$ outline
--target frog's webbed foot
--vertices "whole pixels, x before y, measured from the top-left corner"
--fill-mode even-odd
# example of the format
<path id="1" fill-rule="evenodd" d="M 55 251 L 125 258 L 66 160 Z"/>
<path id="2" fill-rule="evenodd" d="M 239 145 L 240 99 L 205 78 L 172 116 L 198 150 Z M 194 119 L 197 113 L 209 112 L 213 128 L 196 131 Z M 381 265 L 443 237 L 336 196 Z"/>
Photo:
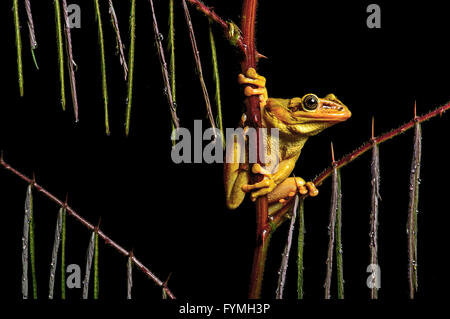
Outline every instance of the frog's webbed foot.
<path id="1" fill-rule="evenodd" d="M 265 86 L 266 82 L 266 78 L 258 74 L 254 68 L 249 68 L 245 74 L 239 74 L 238 79 L 239 84 L 250 84 L 244 88 L 244 94 L 247 96 L 259 95 L 260 101 L 260 107 L 264 107 L 266 103 L 268 98 L 267 90 Z M 256 88 L 251 86 L 250 85 L 256 86 Z"/>
<path id="2" fill-rule="evenodd" d="M 319 192 L 313 182 L 305 182 L 304 178 L 298 177 L 290 177 L 285 180 L 274 189 L 268 196 L 269 204 L 276 203 L 285 203 L 299 192 L 302 196 L 307 194 L 312 197 L 317 196 Z"/>
<path id="3" fill-rule="evenodd" d="M 251 196 L 251 200 L 255 202 L 258 197 L 268 194 L 274 190 L 278 186 L 273 179 L 272 175 L 269 171 L 264 168 L 259 164 L 254 164 L 252 167 L 252 172 L 256 174 L 260 174 L 264 175 L 263 180 L 254 184 L 246 184 L 241 187 L 244 192 L 248 192 L 252 191 Z"/>

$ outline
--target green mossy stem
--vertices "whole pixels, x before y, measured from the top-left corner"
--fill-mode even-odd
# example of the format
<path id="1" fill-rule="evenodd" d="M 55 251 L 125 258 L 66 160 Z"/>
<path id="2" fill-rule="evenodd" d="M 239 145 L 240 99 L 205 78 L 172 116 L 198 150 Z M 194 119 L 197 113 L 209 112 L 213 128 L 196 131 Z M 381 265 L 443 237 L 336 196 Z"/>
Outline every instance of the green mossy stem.
<path id="1" fill-rule="evenodd" d="M 18 4 L 18 0 L 13 0 L 13 11 L 14 21 L 15 35 L 15 39 L 17 59 L 17 68 L 18 80 L 20 96 L 22 97 L 24 94 L 24 82 L 23 73 L 22 50 L 22 43 L 20 29 L 19 11 Z"/>
<path id="2" fill-rule="evenodd" d="M 130 129 L 130 122 L 132 102 L 134 68 L 135 56 L 135 38 L 136 18 L 135 14 L 136 2 L 135 0 L 131 0 L 131 10 L 129 19 L 130 27 L 130 39 L 129 56 L 128 65 L 129 69 L 128 76 L 128 84 L 127 103 L 125 125 L 125 135 L 128 136 Z"/>
<path id="3" fill-rule="evenodd" d="M 106 135 L 110 135 L 109 117 L 108 106 L 108 92 L 107 87 L 106 66 L 105 57 L 104 40 L 102 23 L 100 10 L 99 1 L 98 0 L 94 0 L 95 4 L 95 16 L 97 21 L 98 29 L 99 46 L 100 52 L 101 67 L 102 87 L 102 91 L 104 106 L 104 117 L 105 131 Z"/>

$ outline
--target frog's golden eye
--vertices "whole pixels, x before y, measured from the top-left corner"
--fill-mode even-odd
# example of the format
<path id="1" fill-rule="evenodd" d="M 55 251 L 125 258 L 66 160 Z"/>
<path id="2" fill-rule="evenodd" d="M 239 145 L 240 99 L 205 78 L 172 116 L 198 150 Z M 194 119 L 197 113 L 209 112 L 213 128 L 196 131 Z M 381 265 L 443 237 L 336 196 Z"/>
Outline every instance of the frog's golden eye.
<path id="1" fill-rule="evenodd" d="M 304 110 L 307 111 L 315 111 L 317 108 L 319 104 L 319 99 L 316 95 L 312 94 L 306 94 L 302 99 L 302 105 Z"/>

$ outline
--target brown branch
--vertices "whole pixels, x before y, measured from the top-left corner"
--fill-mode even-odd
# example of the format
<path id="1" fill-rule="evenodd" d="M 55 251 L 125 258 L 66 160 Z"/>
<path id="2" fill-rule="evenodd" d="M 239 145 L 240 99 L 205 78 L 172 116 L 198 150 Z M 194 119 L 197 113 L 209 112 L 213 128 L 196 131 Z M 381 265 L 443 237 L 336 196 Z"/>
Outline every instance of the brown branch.
<path id="1" fill-rule="evenodd" d="M 38 191 L 57 204 L 61 207 L 65 208 L 68 214 L 73 217 L 85 227 L 92 231 L 97 231 L 99 237 L 103 239 L 105 243 L 126 257 L 130 257 L 135 265 L 158 286 L 163 288 L 164 290 L 171 299 L 175 299 L 175 297 L 169 288 L 159 278 L 137 259 L 134 255 L 130 256 L 129 252 L 114 241 L 99 229 L 90 223 L 69 206 L 63 201 L 59 199 L 37 183 L 33 177 L 33 179 L 29 178 L 6 163 L 1 154 L 0 161 L 0 165 L 34 187 Z"/>
<path id="2" fill-rule="evenodd" d="M 127 79 L 128 71 L 128 67 L 125 56 L 124 51 L 124 46 L 122 41 L 121 38 L 118 21 L 113 4 L 112 0 L 109 0 L 109 11 L 111 18 L 111 22 L 116 35 L 117 47 L 118 47 L 120 62 L 123 68 L 125 82 Z"/>
<path id="3" fill-rule="evenodd" d="M 214 12 L 212 8 L 207 7 L 202 1 L 198 0 L 187 0 L 190 4 L 194 6 L 197 10 L 201 12 L 221 28 L 228 39 L 233 42 L 233 43 L 240 51 L 244 56 L 247 55 L 247 47 L 243 40 L 239 30 L 234 30 L 235 25 L 225 21 Z"/>
<path id="4" fill-rule="evenodd" d="M 330 299 L 331 297 L 330 291 L 331 285 L 332 272 L 333 260 L 333 251 L 335 239 L 335 230 L 336 216 L 338 204 L 338 198 L 340 190 L 338 188 L 338 171 L 335 164 L 334 159 L 334 152 L 332 147 L 333 159 L 332 184 L 332 192 L 330 212 L 328 231 L 329 233 L 329 238 L 327 255 L 326 264 L 326 277 L 324 286 L 325 290 L 325 299 Z"/>
<path id="5" fill-rule="evenodd" d="M 299 196 L 297 195 L 295 198 L 294 206 L 292 212 L 291 220 L 284 250 L 282 254 L 282 258 L 280 266 L 278 273 L 279 274 L 277 287 L 276 292 L 276 299 L 283 299 L 283 296 L 286 279 L 288 264 L 291 247 L 292 243 L 292 239 L 296 220 L 298 213 Z"/>
<path id="6" fill-rule="evenodd" d="M 372 137 L 373 148 L 372 149 L 371 176 L 372 191 L 371 192 L 371 203 L 370 226 L 369 236 L 370 240 L 369 246 L 370 252 L 370 265 L 378 265 L 378 215 L 379 199 L 381 198 L 379 193 L 380 183 L 380 170 L 379 157 L 378 146 L 375 142 L 374 138 Z M 377 274 L 373 271 L 371 280 L 374 280 L 373 285 L 371 289 L 370 295 L 371 299 L 378 299 L 378 288 L 375 283 L 380 279 L 376 278 Z M 373 123 L 372 125 L 372 133 L 373 131 Z"/>
<path id="7" fill-rule="evenodd" d="M 266 257 L 271 234 L 271 229 L 268 217 L 268 207 L 267 196 L 262 196 L 257 199 L 256 206 L 256 246 L 254 252 L 253 264 L 250 279 L 249 298 L 253 299 L 260 298 Z M 257 64 L 257 54 L 255 44 L 255 28 L 257 0 L 244 0 L 242 10 L 242 18 L 241 25 L 243 41 L 246 48 L 245 57 L 241 64 L 243 74 L 250 68 L 256 68 Z M 262 128 L 261 115 L 258 96 L 248 96 L 245 101 L 247 113 L 247 118 L 251 126 L 258 128 Z M 265 163 L 264 159 L 259 157 L 261 153 L 258 148 L 262 145 L 261 140 L 264 137 L 260 134 L 260 130 L 257 130 L 257 139 L 256 154 L 258 154 L 258 163 Z M 263 176 L 259 174 L 252 176 L 252 184 L 262 180 Z"/>
<path id="8" fill-rule="evenodd" d="M 379 144 L 388 140 L 404 132 L 409 129 L 413 128 L 416 122 L 420 123 L 442 114 L 450 108 L 450 101 L 444 105 L 419 117 L 417 117 L 397 128 L 380 136 L 373 138 L 374 142 L 370 141 L 367 142 L 351 153 L 345 156 L 336 162 L 337 168 L 340 168 L 346 165 L 369 150 L 373 147 L 374 143 Z M 331 175 L 333 167 L 329 167 L 317 176 L 313 181 L 315 185 L 321 185 L 323 181 Z"/>
<path id="9" fill-rule="evenodd" d="M 72 42 L 71 38 L 71 34 L 68 15 L 68 8 L 66 0 L 62 0 L 63 7 L 64 25 L 65 34 L 66 40 L 66 50 L 68 58 L 68 62 L 69 74 L 71 89 L 73 106 L 74 112 L 75 122 L 79 122 L 78 109 L 78 103 L 76 86 L 75 73 L 74 69 L 75 65 L 73 58 Z"/>
<path id="10" fill-rule="evenodd" d="M 200 82 L 206 106 L 207 113 L 211 126 L 214 130 L 214 136 L 216 139 L 216 127 L 214 118 L 212 112 L 211 102 L 210 101 L 209 96 L 204 79 L 202 67 L 199 53 L 193 28 L 192 23 L 189 12 L 185 0 L 182 1 L 182 2 L 186 20 L 188 27 L 190 39 L 191 44 L 193 51 L 196 67 Z"/>
<path id="11" fill-rule="evenodd" d="M 393 130 L 377 137 L 372 138 L 354 151 L 346 155 L 336 162 L 336 168 L 340 168 L 345 166 L 366 152 L 372 149 L 372 148 L 376 143 L 377 145 L 397 136 L 414 127 L 416 123 L 421 123 L 442 114 L 446 111 L 450 109 L 450 102 L 449 102 L 419 117 L 415 116 L 412 120 Z M 333 170 L 333 166 L 330 166 L 319 174 L 313 181 L 316 186 L 320 186 L 327 178 L 331 176 Z M 285 219 L 284 215 L 289 209 L 284 209 L 273 218 L 272 224 L 278 227 Z M 293 199 L 292 198 L 285 202 L 285 208 L 292 204 Z M 302 196 L 306 197 L 309 195 L 304 195 Z"/>
<path id="12" fill-rule="evenodd" d="M 158 54 L 160 62 L 164 83 L 166 96 L 167 96 L 169 104 L 173 123 L 176 128 L 179 128 L 179 120 L 176 113 L 176 109 L 173 98 L 170 84 L 169 79 L 168 71 L 164 53 L 162 45 L 162 35 L 159 31 L 153 4 L 153 0 L 149 0 L 151 8 L 153 23 L 154 34 L 155 36 L 155 41 L 157 45 Z"/>
<path id="13" fill-rule="evenodd" d="M 30 0 L 26 0 L 25 2 L 25 6 L 27 15 L 27 21 L 29 32 L 30 45 L 32 50 L 36 49 L 37 45 L 36 37 L 35 35 L 35 31 L 32 13 L 31 11 Z"/>
<path id="14" fill-rule="evenodd" d="M 421 151 L 422 147 L 421 138 L 422 140 L 421 131 L 421 124 L 416 123 L 415 128 L 414 143 L 413 156 L 411 164 L 410 183 L 410 190 L 409 194 L 410 198 L 408 208 L 407 230 L 408 244 L 408 275 L 410 295 L 410 299 L 413 299 L 418 287 L 417 260 L 417 225 L 419 193 L 419 185 L 421 162 Z"/>

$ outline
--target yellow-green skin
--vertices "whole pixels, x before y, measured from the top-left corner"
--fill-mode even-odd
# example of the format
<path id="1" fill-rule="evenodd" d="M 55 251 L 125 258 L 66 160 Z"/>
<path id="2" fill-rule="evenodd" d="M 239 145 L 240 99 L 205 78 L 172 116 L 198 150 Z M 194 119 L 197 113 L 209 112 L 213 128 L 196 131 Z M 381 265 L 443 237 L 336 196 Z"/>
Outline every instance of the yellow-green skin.
<path id="1" fill-rule="evenodd" d="M 306 183 L 301 177 L 289 177 L 292 172 L 304 145 L 308 138 L 339 122 L 346 120 L 352 115 L 348 108 L 331 93 L 323 98 L 318 98 L 313 95 L 308 94 L 301 98 L 282 99 L 276 98 L 268 98 L 267 91 L 265 87 L 265 78 L 257 74 L 254 69 L 249 69 L 245 75 L 240 74 L 238 78 L 239 83 L 247 85 L 244 91 L 246 96 L 259 95 L 262 122 L 262 126 L 270 131 L 271 128 L 277 128 L 279 133 L 279 139 L 272 138 L 268 133 L 266 139 L 266 147 L 278 145 L 278 154 L 271 154 L 278 157 L 276 161 L 270 161 L 263 166 L 259 164 L 253 164 L 251 168 L 253 173 L 264 175 L 263 181 L 253 184 L 249 184 L 250 176 L 250 165 L 248 161 L 248 150 L 245 150 L 245 160 L 240 164 L 241 145 L 236 140 L 228 142 L 233 143 L 233 152 L 228 153 L 224 166 L 224 176 L 227 208 L 236 209 L 243 201 L 246 193 L 251 192 L 251 200 L 255 201 L 259 196 L 268 195 L 269 215 L 281 209 L 287 200 L 298 192 L 315 196 L 319 193 L 312 182 Z M 312 107 L 306 108 L 306 100 L 311 101 L 311 96 L 315 97 L 316 102 Z M 245 126 L 245 116 L 240 125 Z"/>

